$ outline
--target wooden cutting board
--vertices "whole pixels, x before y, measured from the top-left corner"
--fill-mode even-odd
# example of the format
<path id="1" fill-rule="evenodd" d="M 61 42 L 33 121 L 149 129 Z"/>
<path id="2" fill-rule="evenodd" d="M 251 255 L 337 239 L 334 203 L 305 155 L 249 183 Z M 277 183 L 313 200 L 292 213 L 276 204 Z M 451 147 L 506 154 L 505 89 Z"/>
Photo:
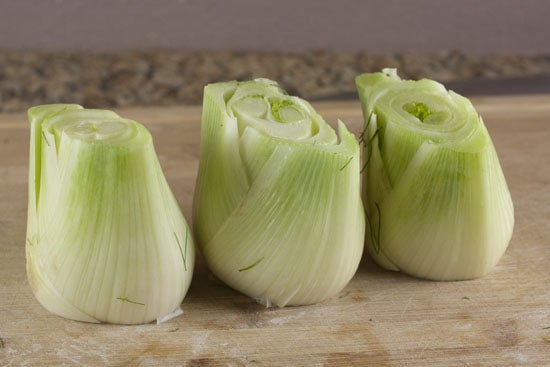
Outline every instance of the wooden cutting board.
<path id="1" fill-rule="evenodd" d="M 28 147 L 29 131 L 24 114 L 0 114 L 0 366 L 72 365 L 89 366 L 464 366 L 550 366 L 550 95 L 529 96 L 481 97 L 473 99 L 493 138 L 515 203 L 516 223 L 513 238 L 505 255 L 493 272 L 482 279 L 458 282 L 431 282 L 380 269 L 365 256 L 355 277 L 338 297 L 314 306 L 267 309 L 213 280 L 200 260 L 189 292 L 183 304 L 184 315 L 160 325 L 125 326 L 88 324 L 63 319 L 48 313 L 34 298 L 26 281 L 24 250 L 26 224 Z M 200 107 L 134 108 L 116 111 L 122 115 L 142 122 L 150 129 L 166 176 L 187 218 L 191 219 L 191 205 L 199 152 Z M 332 123 L 341 117 L 356 134 L 361 130 L 362 118 L 358 102 L 317 102 L 314 107 Z"/>

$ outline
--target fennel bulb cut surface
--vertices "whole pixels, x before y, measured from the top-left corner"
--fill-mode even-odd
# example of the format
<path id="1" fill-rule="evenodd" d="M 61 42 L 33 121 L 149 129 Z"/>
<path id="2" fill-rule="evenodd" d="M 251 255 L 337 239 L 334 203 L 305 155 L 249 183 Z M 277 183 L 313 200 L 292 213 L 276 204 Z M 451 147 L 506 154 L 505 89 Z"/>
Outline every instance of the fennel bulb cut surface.
<path id="1" fill-rule="evenodd" d="M 201 154 L 194 199 L 193 223 L 197 242 L 212 273 L 228 285 L 267 306 L 303 305 L 317 303 L 337 294 L 349 281 L 357 269 L 363 250 L 365 222 L 360 193 L 360 150 L 356 138 L 339 121 L 339 137 L 305 100 L 285 94 L 275 82 L 265 79 L 257 79 L 252 81 L 216 83 L 205 86 L 201 135 Z"/>
<path id="2" fill-rule="evenodd" d="M 42 305 L 51 312 L 63 317 L 80 321 L 137 324 L 160 320 L 180 312 L 180 305 L 190 285 L 194 263 L 194 248 L 190 230 L 164 176 L 155 151 L 150 133 L 139 123 L 125 119 L 110 111 L 85 109 L 77 105 L 59 105 L 35 106 L 28 111 L 31 128 L 29 176 L 29 200 L 26 249 L 28 279 L 35 296 Z"/>
<path id="3" fill-rule="evenodd" d="M 503 255 L 511 238 L 514 222 L 513 203 L 493 144 L 485 125 L 469 100 L 451 91 L 435 81 L 425 79 L 418 81 L 401 80 L 394 69 L 385 69 L 381 72 L 361 75 L 355 79 L 360 97 L 365 121 L 362 138 L 364 153 L 363 193 L 366 201 L 367 223 L 366 247 L 370 255 L 383 267 L 404 272 L 414 276 L 435 280 L 462 280 L 480 277 L 490 271 Z"/>

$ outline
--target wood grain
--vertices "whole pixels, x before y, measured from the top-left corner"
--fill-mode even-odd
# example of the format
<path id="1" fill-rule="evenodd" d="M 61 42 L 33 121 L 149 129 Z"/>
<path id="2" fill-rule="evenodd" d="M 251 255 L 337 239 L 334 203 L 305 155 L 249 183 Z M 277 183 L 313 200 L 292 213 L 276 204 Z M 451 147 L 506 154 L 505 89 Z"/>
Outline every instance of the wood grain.
<path id="1" fill-rule="evenodd" d="M 199 259 L 192 286 L 183 304 L 184 315 L 160 325 L 125 326 L 88 324 L 66 320 L 48 313 L 34 299 L 26 280 L 24 251 L 27 200 L 28 128 L 24 114 L 0 115 L 0 366 L 72 365 L 93 366 L 464 366 L 549 366 L 550 362 L 550 167 L 550 95 L 505 97 L 480 97 L 473 99 L 493 138 L 515 203 L 516 226 L 509 248 L 497 267 L 483 279 L 459 282 L 430 282 L 382 270 L 365 257 L 355 277 L 338 297 L 314 306 L 266 309 L 212 279 Z M 119 114 L 142 121 L 152 132 L 162 166 L 186 217 L 191 219 L 191 202 L 198 163 L 200 107 L 173 108 L 138 108 L 119 110 Z M 314 105 L 332 124 L 341 117 L 355 133 L 360 131 L 362 121 L 359 105 L 355 102 L 323 102 Z"/>

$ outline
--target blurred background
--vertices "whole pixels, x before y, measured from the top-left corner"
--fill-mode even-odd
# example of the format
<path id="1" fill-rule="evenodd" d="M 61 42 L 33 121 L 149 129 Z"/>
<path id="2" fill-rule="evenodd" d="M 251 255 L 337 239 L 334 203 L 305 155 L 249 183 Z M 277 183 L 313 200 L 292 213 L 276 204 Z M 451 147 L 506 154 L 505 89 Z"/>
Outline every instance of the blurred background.
<path id="1" fill-rule="evenodd" d="M 426 77 L 444 82 L 450 88 L 464 94 L 539 93 L 550 92 L 550 1 L 542 0 L 415 0 L 263 1 L 231 0 L 0 0 L 0 112 L 19 112 L 39 103 L 78 103 L 88 107 L 162 106 L 169 105 L 201 104 L 203 86 L 209 82 L 264 77 L 276 80 L 291 93 L 312 100 L 355 98 L 354 77 L 360 73 L 378 71 L 385 67 L 396 67 L 402 77 L 416 79 Z"/>

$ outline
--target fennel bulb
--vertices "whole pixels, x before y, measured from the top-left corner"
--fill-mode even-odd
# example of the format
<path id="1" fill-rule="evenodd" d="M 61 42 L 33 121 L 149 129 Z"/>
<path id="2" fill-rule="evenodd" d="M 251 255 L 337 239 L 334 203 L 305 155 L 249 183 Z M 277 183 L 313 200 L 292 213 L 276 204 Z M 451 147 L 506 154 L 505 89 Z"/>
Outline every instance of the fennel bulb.
<path id="1" fill-rule="evenodd" d="M 286 94 L 275 82 L 265 79 L 257 79 L 252 81 L 216 83 L 205 86 L 201 135 L 201 153 L 194 202 L 193 223 L 197 242 L 212 273 L 226 284 L 268 306 L 302 305 L 316 303 L 335 295 L 347 284 L 357 269 L 364 246 L 364 213 L 360 195 L 360 150 L 356 138 L 339 121 L 339 140 L 333 129 L 303 100 Z"/>
<path id="2" fill-rule="evenodd" d="M 365 130 L 363 134 L 365 169 L 363 177 L 367 216 L 367 250 L 374 260 L 387 269 L 398 270 L 419 277 L 437 280 L 459 280 L 479 277 L 491 270 L 504 253 L 512 234 L 514 219 L 513 203 L 494 146 L 481 118 L 469 100 L 451 91 L 447 91 L 443 85 L 431 80 L 409 81 L 400 79 L 394 69 L 384 69 L 383 72 L 359 75 L 356 80 L 365 119 Z"/>
<path id="3" fill-rule="evenodd" d="M 31 128 L 29 176 L 29 201 L 26 250 L 28 279 L 35 296 L 44 307 L 53 313 L 73 320 L 127 324 L 146 323 L 155 320 L 159 321 L 170 315 L 176 315 L 190 284 L 194 263 L 194 247 L 189 228 L 166 181 L 157 158 L 150 133 L 139 123 L 125 119 L 110 111 L 85 109 L 77 105 L 60 105 L 33 106 L 28 112 Z"/>

